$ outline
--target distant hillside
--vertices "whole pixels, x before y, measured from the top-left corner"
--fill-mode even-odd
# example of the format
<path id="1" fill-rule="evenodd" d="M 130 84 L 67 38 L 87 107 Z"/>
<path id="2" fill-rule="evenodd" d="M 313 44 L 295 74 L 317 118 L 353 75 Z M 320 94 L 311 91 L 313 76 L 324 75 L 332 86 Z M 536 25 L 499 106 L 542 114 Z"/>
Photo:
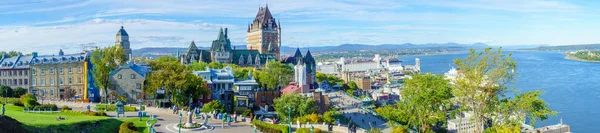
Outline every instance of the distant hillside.
<path id="1" fill-rule="evenodd" d="M 422 48 L 445 47 L 453 47 L 476 48 L 484 48 L 489 46 L 483 43 L 466 44 L 450 43 L 436 44 L 438 43 L 420 44 L 405 43 L 403 44 L 383 44 L 377 45 L 355 44 L 343 44 L 336 46 L 309 47 L 299 48 L 303 51 L 310 49 L 311 52 L 340 52 L 349 51 L 372 50 L 387 50 L 399 49 Z M 296 48 L 286 46 L 282 46 L 280 50 L 284 53 L 291 53 L 295 52 Z"/>
<path id="2" fill-rule="evenodd" d="M 387 50 L 402 49 L 425 48 L 431 48 L 438 47 L 436 48 L 450 47 L 473 48 L 484 48 L 489 46 L 487 44 L 481 43 L 468 44 L 448 43 L 439 44 L 435 43 L 423 44 L 416 44 L 407 43 L 403 44 L 385 44 L 377 45 L 355 44 L 343 44 L 336 46 L 305 47 L 299 49 L 303 51 L 310 49 L 311 52 L 341 52 L 350 51 L 373 50 Z M 141 56 L 146 57 L 153 57 L 165 55 L 176 55 L 178 49 L 180 53 L 185 53 L 187 50 L 187 48 L 160 47 L 153 47 L 151 48 L 145 48 L 137 49 L 133 50 L 133 54 L 137 57 Z M 280 51 L 284 54 L 292 54 L 296 51 L 296 47 L 282 46 Z M 246 49 L 246 45 L 232 45 L 237 49 Z M 210 49 L 207 47 L 198 47 L 201 49 Z"/>
<path id="3" fill-rule="evenodd" d="M 580 44 L 576 45 L 570 45 L 552 46 L 542 46 L 534 48 L 530 48 L 518 49 L 521 50 L 532 50 L 549 51 L 561 50 L 563 51 L 580 50 L 585 50 L 583 49 L 592 50 L 600 50 L 600 44 Z"/>

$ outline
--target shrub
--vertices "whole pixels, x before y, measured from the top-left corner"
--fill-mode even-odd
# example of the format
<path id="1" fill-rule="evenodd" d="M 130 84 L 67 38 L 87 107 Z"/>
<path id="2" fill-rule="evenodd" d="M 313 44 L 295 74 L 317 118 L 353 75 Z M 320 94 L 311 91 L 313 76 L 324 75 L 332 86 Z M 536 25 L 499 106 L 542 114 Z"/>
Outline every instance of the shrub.
<path id="1" fill-rule="evenodd" d="M 54 111 L 58 111 L 58 109 L 57 105 L 53 104 L 41 104 L 43 105 L 39 105 L 28 107 L 29 109 L 33 109 L 37 108 L 41 110 L 47 109 L 50 110 Z"/>
<path id="2" fill-rule="evenodd" d="M 128 121 L 127 121 L 123 123 L 122 123 L 119 128 L 119 133 L 139 133 L 136 130 L 136 128 L 132 122 Z"/>
<path id="3" fill-rule="evenodd" d="M 318 115 L 313 113 L 313 114 L 308 115 L 307 118 L 311 123 L 319 123 L 321 120 L 321 116 Z"/>
<path id="4" fill-rule="evenodd" d="M 340 113 L 334 110 L 330 110 L 330 111 L 325 112 L 323 116 L 323 121 L 329 123 L 334 123 L 336 122 L 336 118 L 335 120 L 334 116 L 339 114 Z"/>
<path id="5" fill-rule="evenodd" d="M 136 111 L 136 107 L 134 106 L 124 106 L 124 111 L 127 112 L 134 112 Z M 96 106 L 97 110 L 105 110 L 106 106 L 106 104 L 97 104 Z M 113 104 L 109 105 L 108 106 L 107 112 L 108 111 L 116 111 L 117 106 L 115 105 L 111 105 Z"/>
<path id="6" fill-rule="evenodd" d="M 76 113 L 92 116 L 107 116 L 107 114 L 106 113 L 101 111 L 101 112 L 86 111 L 82 111 L 66 110 L 62 110 L 59 112 L 70 113 Z"/>
<path id="7" fill-rule="evenodd" d="M 253 112 L 249 109 L 248 109 L 244 110 L 244 112 L 242 114 L 242 116 L 248 116 Z"/>
<path id="8" fill-rule="evenodd" d="M 72 110 L 67 106 L 65 105 L 61 107 L 61 110 Z"/>
<path id="9" fill-rule="evenodd" d="M 16 101 L 18 102 L 14 102 L 13 105 L 22 107 L 25 105 L 20 101 Z"/>
<path id="10" fill-rule="evenodd" d="M 296 131 L 296 133 L 311 133 L 309 128 L 298 128 Z M 314 128 L 314 133 L 320 133 L 321 131 L 322 130 L 318 128 Z"/>
<path id="11" fill-rule="evenodd" d="M 20 98 L 21 102 L 23 103 L 25 107 L 32 107 L 40 104 L 36 102 L 38 101 L 37 100 L 36 97 L 31 94 L 24 94 L 26 95 L 22 95 Z"/>
<path id="12" fill-rule="evenodd" d="M 258 120 L 253 120 L 252 123 L 257 129 L 264 133 L 287 133 L 289 129 L 288 130 L 288 126 L 282 125 L 271 124 L 263 122 Z"/>

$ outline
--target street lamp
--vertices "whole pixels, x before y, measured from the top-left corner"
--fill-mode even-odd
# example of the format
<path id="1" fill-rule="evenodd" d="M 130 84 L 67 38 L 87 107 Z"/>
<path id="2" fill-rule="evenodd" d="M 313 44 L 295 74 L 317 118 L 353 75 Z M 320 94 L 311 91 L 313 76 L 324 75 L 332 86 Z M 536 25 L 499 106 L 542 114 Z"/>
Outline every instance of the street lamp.
<path id="1" fill-rule="evenodd" d="M 105 108 L 105 112 L 109 111 L 107 110 L 108 108 L 108 93 L 107 88 L 108 90 L 108 84 L 110 76 L 110 72 L 106 77 L 107 77 L 105 81 L 104 87 L 105 89 L 106 94 L 105 95 L 105 101 L 106 103 Z M 109 67 L 109 63 L 107 61 L 106 66 L 107 69 Z"/>
<path id="2" fill-rule="evenodd" d="M 289 133 L 291 133 L 292 128 L 291 125 L 291 118 L 292 120 L 291 115 L 291 106 L 288 105 L 288 111 L 289 109 L 288 113 L 288 117 L 289 129 L 288 128 Z"/>
<path id="3" fill-rule="evenodd" d="M 183 113 L 179 112 L 179 120 L 178 129 L 178 133 L 181 133 L 181 125 L 182 127 L 181 123 L 182 119 L 182 114 Z"/>
<path id="4" fill-rule="evenodd" d="M 138 102 L 139 102 L 139 112 L 138 113 L 139 117 L 139 121 L 142 121 L 142 99 L 140 98 Z"/>

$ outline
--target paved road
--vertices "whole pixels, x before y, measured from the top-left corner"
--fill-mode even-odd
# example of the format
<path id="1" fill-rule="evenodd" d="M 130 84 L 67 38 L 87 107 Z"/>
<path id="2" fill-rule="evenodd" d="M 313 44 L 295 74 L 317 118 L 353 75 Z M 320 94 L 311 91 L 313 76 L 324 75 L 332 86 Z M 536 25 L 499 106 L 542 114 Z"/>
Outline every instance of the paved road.
<path id="1" fill-rule="evenodd" d="M 364 110 L 359 109 L 361 101 L 343 93 L 337 92 L 330 92 L 326 94 L 328 94 L 333 105 L 339 106 L 344 108 L 341 111 L 346 118 L 350 118 L 350 119 L 353 123 L 357 124 L 361 127 L 368 129 L 372 127 L 376 127 L 382 129 L 381 131 L 385 133 L 390 132 L 391 132 L 391 128 L 387 127 L 386 122 L 386 121 L 377 117 L 370 113 L 364 113 Z M 356 103 L 359 105 L 357 106 L 353 106 L 352 103 Z"/>
<path id="2" fill-rule="evenodd" d="M 151 107 L 147 107 L 146 112 L 157 116 L 157 122 L 154 126 L 157 132 L 162 133 L 173 133 L 178 132 L 178 127 L 177 129 L 175 125 L 180 121 L 178 115 L 173 114 L 167 109 L 162 109 Z M 215 127 L 214 129 L 206 130 L 189 130 L 183 129 L 180 131 L 184 133 L 211 132 L 218 132 L 247 133 L 254 132 L 253 129 L 248 122 L 243 122 L 233 123 L 228 127 L 226 123 L 224 129 L 222 126 L 221 120 L 216 120 L 209 117 L 208 125 Z M 66 105 L 75 110 L 83 111 L 87 111 L 87 105 L 91 105 L 92 111 L 94 111 L 95 104 L 83 103 L 79 103 L 59 101 L 45 101 L 45 103 L 51 103 L 55 104 L 60 107 Z M 127 117 L 137 117 L 137 112 L 126 112 L 125 115 Z M 116 116 L 116 112 L 107 112 L 107 115 L 114 117 Z M 199 123 L 203 123 L 203 120 L 194 118 L 192 121 Z M 184 121 L 187 116 L 185 114 L 182 121 Z M 242 119 L 238 118 L 240 120 Z"/>

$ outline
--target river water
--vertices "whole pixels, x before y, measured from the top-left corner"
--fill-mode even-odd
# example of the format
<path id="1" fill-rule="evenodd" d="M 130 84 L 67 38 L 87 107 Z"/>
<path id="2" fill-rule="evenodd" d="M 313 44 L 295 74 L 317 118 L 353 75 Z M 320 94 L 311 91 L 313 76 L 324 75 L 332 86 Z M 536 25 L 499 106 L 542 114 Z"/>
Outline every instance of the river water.
<path id="1" fill-rule="evenodd" d="M 546 126 L 559 123 L 561 117 L 564 123 L 570 125 L 572 132 L 591 132 L 600 131 L 600 110 L 600 71 L 600 63 L 583 62 L 564 59 L 565 55 L 557 52 L 527 52 L 511 51 L 513 54 L 512 58 L 517 61 L 517 71 L 519 75 L 516 80 L 510 87 L 518 89 L 522 91 L 541 90 L 545 92 L 541 97 L 548 105 L 553 110 L 559 112 L 558 116 L 553 116 L 546 120 L 536 123 L 536 127 Z M 435 55 L 423 56 L 408 56 L 398 58 L 403 61 L 402 64 L 413 65 L 415 58 L 420 58 L 421 62 L 421 70 L 424 72 L 430 72 L 438 74 L 442 74 L 450 70 L 450 65 L 454 66 L 453 59 L 467 57 L 466 53 L 460 54 Z"/>

